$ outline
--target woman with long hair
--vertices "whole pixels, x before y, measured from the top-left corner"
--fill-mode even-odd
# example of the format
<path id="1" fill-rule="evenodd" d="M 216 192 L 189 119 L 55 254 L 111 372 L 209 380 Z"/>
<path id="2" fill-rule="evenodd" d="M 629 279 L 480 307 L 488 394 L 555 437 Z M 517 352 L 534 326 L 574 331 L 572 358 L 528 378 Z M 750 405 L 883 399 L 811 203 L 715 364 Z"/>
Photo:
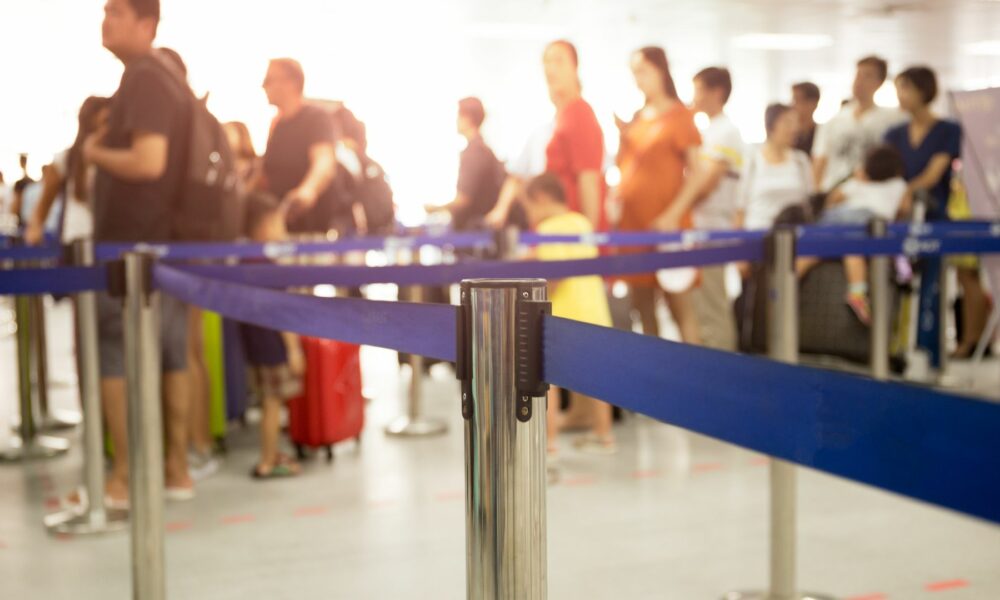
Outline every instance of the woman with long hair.
<path id="1" fill-rule="evenodd" d="M 631 67 L 636 84 L 644 97 L 644 104 L 629 123 L 615 118 L 622 135 L 618 159 L 621 178 L 618 193 L 622 208 L 618 229 L 625 231 L 643 231 L 655 228 L 671 230 L 691 228 L 690 204 L 679 212 L 675 203 L 686 184 L 685 170 L 694 171 L 697 167 L 701 138 L 692 113 L 679 99 L 665 51 L 658 47 L 645 47 L 633 53 Z M 640 275 L 623 278 L 629 285 L 633 309 L 639 313 L 643 334 L 654 335 L 660 334 L 655 312 L 657 297 L 664 295 L 684 342 L 700 344 L 699 324 L 691 296 L 696 282 L 696 277 L 685 277 L 668 291 L 662 288 L 655 275 Z M 648 248 L 636 248 L 631 251 L 648 251 Z"/>

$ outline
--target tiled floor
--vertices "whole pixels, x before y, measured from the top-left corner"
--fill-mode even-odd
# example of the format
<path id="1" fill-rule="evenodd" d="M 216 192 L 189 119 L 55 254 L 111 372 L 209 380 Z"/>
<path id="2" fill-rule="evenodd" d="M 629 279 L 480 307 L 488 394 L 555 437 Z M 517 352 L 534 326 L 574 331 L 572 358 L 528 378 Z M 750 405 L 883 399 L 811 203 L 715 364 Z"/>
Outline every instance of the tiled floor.
<path id="1" fill-rule="evenodd" d="M 386 438 L 380 428 L 399 412 L 407 375 L 397 375 L 392 353 L 365 349 L 366 392 L 372 397 L 363 444 L 339 446 L 333 466 L 318 460 L 297 480 L 258 483 L 246 476 L 256 449 L 253 431 L 234 431 L 224 470 L 200 486 L 194 502 L 168 505 L 167 570 L 170 598 L 185 600 L 267 599 L 462 598 L 464 594 L 463 446 L 455 383 L 445 369 L 426 382 L 427 410 L 450 423 L 447 436 L 422 440 Z M 550 488 L 548 499 L 549 591 L 553 599 L 602 598 L 712 599 L 731 589 L 763 587 L 767 576 L 767 470 L 760 456 L 643 418 L 631 417 L 618 429 L 622 452 L 612 458 L 578 455 L 564 442 L 560 482 Z M 855 600 L 987 600 L 1000 598 L 1000 527 L 985 523 L 803 469 L 799 478 L 799 578 L 803 588 Z M 92 540 L 51 538 L 40 524 L 50 501 L 80 481 L 79 432 L 72 432 L 73 450 L 69 457 L 28 465 L 0 467 L 0 599 L 104 600 L 129 597 L 129 545 L 126 533 Z M 69 311 L 63 305 L 50 311 L 53 374 L 67 373 Z M 14 406 L 13 341 L 0 331 L 0 421 Z M 981 366 L 979 389 L 1000 392 L 1000 364 Z M 53 397 L 57 406 L 73 405 L 72 386 L 60 386 Z M 954 372 L 958 382 L 971 375 L 958 365 Z"/>

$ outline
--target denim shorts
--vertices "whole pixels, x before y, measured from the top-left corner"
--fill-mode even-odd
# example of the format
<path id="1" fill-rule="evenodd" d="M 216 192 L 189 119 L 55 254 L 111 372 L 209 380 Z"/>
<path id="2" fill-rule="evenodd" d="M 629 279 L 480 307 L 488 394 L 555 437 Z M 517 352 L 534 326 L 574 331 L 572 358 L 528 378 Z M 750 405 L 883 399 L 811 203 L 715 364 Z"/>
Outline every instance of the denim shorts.
<path id="1" fill-rule="evenodd" d="M 106 293 L 100 293 L 98 299 L 99 359 L 101 376 L 105 378 L 119 378 L 125 376 L 125 356 L 123 332 L 123 300 L 112 297 Z M 162 373 L 170 373 L 184 371 L 187 367 L 187 306 L 172 296 L 159 292 L 160 316 L 160 344 Z"/>

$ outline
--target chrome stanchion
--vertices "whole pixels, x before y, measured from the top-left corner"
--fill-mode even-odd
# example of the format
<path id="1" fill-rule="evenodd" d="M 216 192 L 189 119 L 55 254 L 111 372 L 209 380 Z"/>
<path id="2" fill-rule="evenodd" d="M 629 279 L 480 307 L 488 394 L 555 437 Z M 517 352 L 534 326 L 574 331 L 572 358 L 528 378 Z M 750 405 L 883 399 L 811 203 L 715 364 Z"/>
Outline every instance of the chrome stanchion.
<path id="1" fill-rule="evenodd" d="M 128 253 L 124 261 L 125 276 L 124 335 L 126 385 L 128 402 L 129 484 L 131 511 L 131 543 L 133 600 L 165 600 L 164 523 L 164 486 L 163 425 L 161 399 L 161 369 L 159 335 L 158 295 L 152 291 L 152 258 L 148 255 Z"/>
<path id="2" fill-rule="evenodd" d="M 27 296 L 17 296 L 15 300 L 16 341 L 17 353 L 20 423 L 17 435 L 12 437 L 8 448 L 0 456 L 0 461 L 9 462 L 17 462 L 28 460 L 52 458 L 65 453 L 69 448 L 69 441 L 59 438 L 38 435 L 33 406 L 33 397 L 31 353 L 31 298 Z"/>
<path id="3" fill-rule="evenodd" d="M 890 269 L 890 255 L 872 256 L 869 262 L 870 295 L 871 315 L 870 362 L 871 377 L 880 380 L 888 380 L 890 372 L 889 362 L 891 319 L 891 311 L 889 291 Z M 868 227 L 871 238 L 884 238 L 887 234 L 887 222 L 883 219 L 873 219 Z"/>
<path id="4" fill-rule="evenodd" d="M 44 296 L 39 295 L 31 297 L 31 311 L 32 325 L 30 329 L 32 338 L 31 351 L 32 349 L 36 391 L 38 400 L 39 417 L 38 428 L 41 431 L 53 431 L 71 429 L 79 425 L 82 421 L 82 416 L 78 413 L 52 409 L 49 402 L 48 344 Z"/>
<path id="5" fill-rule="evenodd" d="M 796 522 L 797 518 L 796 466 L 773 457 L 770 461 L 770 587 L 769 591 L 745 592 L 731 592 L 723 596 L 724 600 L 833 600 L 828 596 L 813 594 L 801 594 L 797 591 L 796 570 Z M 769 241 L 769 294 L 768 313 L 769 335 L 768 344 L 770 358 L 789 364 L 798 364 L 798 283 L 795 271 L 795 230 L 789 227 L 776 227 Z"/>
<path id="6" fill-rule="evenodd" d="M 458 377 L 462 380 L 462 410 L 465 421 L 467 598 L 471 600 L 544 599 L 547 594 L 546 537 L 546 408 L 544 384 L 540 384 L 541 358 L 540 321 L 547 307 L 545 280 L 475 280 L 462 283 L 457 366 Z"/>
<path id="7" fill-rule="evenodd" d="M 424 360 L 422 356 L 411 353 L 409 357 L 410 373 L 407 414 L 398 417 L 385 427 L 385 431 L 388 435 L 403 437 L 422 437 L 440 435 L 446 433 L 448 425 L 445 421 L 422 415 L 422 406 L 424 371 Z M 420 303 L 423 299 L 422 287 L 413 285 L 411 301 Z M 413 249 L 414 257 L 419 253 L 419 249 Z M 419 264 L 419 260 L 412 260 L 414 264 Z"/>
<path id="8" fill-rule="evenodd" d="M 83 431 L 84 443 L 84 488 L 79 491 L 79 505 L 47 516 L 44 521 L 47 528 L 54 533 L 77 535 L 99 534 L 122 530 L 126 527 L 128 519 L 127 511 L 106 508 L 103 501 L 105 486 L 102 415 L 101 407 L 97 315 L 97 293 L 93 291 L 76 293 L 75 303 L 80 379 L 81 400 L 84 411 Z M 74 265 L 81 267 L 88 267 L 94 264 L 93 241 L 77 240 L 73 246 Z"/>

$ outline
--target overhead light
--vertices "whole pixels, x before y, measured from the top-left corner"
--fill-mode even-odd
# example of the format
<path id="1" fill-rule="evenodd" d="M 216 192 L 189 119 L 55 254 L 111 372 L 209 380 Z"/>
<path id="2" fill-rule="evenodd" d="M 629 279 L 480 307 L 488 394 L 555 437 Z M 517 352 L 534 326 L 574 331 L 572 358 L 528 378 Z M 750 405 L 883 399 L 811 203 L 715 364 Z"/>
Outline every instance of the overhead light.
<path id="1" fill-rule="evenodd" d="M 732 43 L 735 47 L 746 49 L 795 51 L 815 50 L 832 46 L 833 40 L 831 36 L 824 34 L 795 34 L 773 33 L 750 33 L 740 35 L 733 38 Z"/>
<path id="2" fill-rule="evenodd" d="M 964 53 L 969 55 L 988 56 L 1000 56 L 1000 40 L 986 40 L 977 42 L 965 44 L 963 48 Z"/>

